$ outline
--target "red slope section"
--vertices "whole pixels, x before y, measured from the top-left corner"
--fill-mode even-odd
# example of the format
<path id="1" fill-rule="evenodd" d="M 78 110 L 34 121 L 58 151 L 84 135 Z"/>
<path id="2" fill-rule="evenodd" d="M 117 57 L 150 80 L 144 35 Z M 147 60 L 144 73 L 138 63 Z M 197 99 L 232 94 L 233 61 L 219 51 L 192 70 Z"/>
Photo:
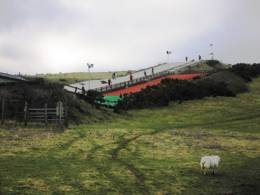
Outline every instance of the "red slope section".
<path id="1" fill-rule="evenodd" d="M 159 85 L 161 81 L 162 80 L 166 78 L 176 79 L 187 80 L 191 80 L 199 76 L 201 76 L 204 74 L 183 74 L 179 75 L 170 75 L 159 78 L 148 82 L 139 84 L 137 85 L 131 86 L 127 88 L 122 89 L 107 93 L 103 94 L 106 96 L 119 96 L 120 94 L 124 95 L 123 94 L 135 93 L 140 91 L 148 86 L 150 86 Z"/>

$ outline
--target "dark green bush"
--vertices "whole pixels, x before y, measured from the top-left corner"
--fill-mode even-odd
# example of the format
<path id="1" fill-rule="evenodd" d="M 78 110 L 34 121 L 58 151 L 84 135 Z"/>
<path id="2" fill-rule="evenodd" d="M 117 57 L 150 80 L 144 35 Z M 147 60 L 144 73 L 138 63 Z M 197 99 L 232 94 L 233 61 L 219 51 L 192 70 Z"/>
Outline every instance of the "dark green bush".
<path id="1" fill-rule="evenodd" d="M 89 92 L 88 90 L 86 96 L 83 97 L 84 100 L 93 105 L 97 103 L 95 102 L 102 102 L 103 100 L 103 94 L 97 91 L 93 90 L 89 90 Z"/>
<path id="2" fill-rule="evenodd" d="M 141 92 L 125 96 L 123 100 L 119 103 L 115 109 L 117 111 L 122 110 L 146 108 L 166 106 L 168 105 L 170 101 L 174 101 L 181 102 L 187 100 L 200 99 L 204 97 L 211 96 L 235 96 L 236 94 L 231 91 L 228 87 L 227 83 L 220 81 L 216 81 L 212 79 L 208 78 L 207 79 L 203 79 L 195 81 L 179 80 L 166 79 L 162 80 L 161 84 L 157 86 L 148 87 L 141 91 Z"/>
<path id="3" fill-rule="evenodd" d="M 218 64 L 221 63 L 217 60 L 207 60 L 206 63 L 207 64 L 212 67 L 214 67 Z"/>
<path id="4" fill-rule="evenodd" d="M 251 81 L 254 78 L 260 75 L 260 64 L 253 64 L 253 65 L 242 63 L 238 63 L 240 64 L 233 65 L 231 69 L 229 70 L 233 73 L 239 76 L 245 80 L 247 81 Z"/>
<path id="5" fill-rule="evenodd" d="M 222 82 L 226 85 L 228 90 L 232 92 L 234 94 L 236 94 L 248 91 L 248 88 L 246 82 L 242 78 L 227 70 L 223 71 L 222 71 L 214 73 L 205 78 L 202 78 L 202 79 L 197 82 L 199 82 L 202 80 L 206 79 L 210 79 L 216 82 Z"/>
<path id="6" fill-rule="evenodd" d="M 80 122 L 84 115 L 89 114 L 88 105 L 84 101 L 65 91 L 62 84 L 57 83 L 48 81 L 41 79 L 35 79 L 30 82 L 24 83 L 15 83 L 1 86 L 1 91 L 0 96 L 5 97 L 5 99 L 10 100 L 10 103 L 8 102 L 10 116 L 17 114 L 17 109 L 21 114 L 21 118 L 23 115 L 23 109 L 26 101 L 29 107 L 36 108 L 43 108 L 46 103 L 50 107 L 56 107 L 57 101 L 62 101 L 67 108 L 68 112 L 68 116 L 70 120 L 76 123 L 80 123 Z"/>
<path id="7" fill-rule="evenodd" d="M 251 65 L 247 64 L 237 64 L 226 70 L 221 70 L 201 79 L 197 79 L 193 81 L 181 80 L 176 80 L 168 79 L 162 80 L 160 85 L 156 86 L 148 87 L 140 92 L 135 94 L 128 95 L 119 103 L 115 109 L 117 111 L 122 110 L 126 110 L 136 108 L 146 108 L 163 106 L 168 105 L 170 101 L 176 101 L 181 102 L 187 100 L 200 99 L 204 97 L 213 96 L 235 96 L 239 93 L 249 91 L 245 81 L 250 81 L 254 78 L 260 75 L 260 64 L 255 64 Z M 215 60 L 209 60 L 207 62 L 209 66 L 216 66 L 220 62 Z"/>

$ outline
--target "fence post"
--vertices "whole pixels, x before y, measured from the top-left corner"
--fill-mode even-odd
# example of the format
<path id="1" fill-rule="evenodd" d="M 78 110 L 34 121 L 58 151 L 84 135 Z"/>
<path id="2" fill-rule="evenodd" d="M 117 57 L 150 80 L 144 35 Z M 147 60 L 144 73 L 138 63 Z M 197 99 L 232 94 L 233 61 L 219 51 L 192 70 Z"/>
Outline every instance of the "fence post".
<path id="1" fill-rule="evenodd" d="M 24 125 L 27 126 L 28 112 L 28 104 L 29 103 L 25 102 L 24 113 Z"/>
<path id="2" fill-rule="evenodd" d="M 14 122 L 16 127 L 18 121 L 17 121 L 19 117 L 20 116 L 16 116 L 18 115 L 18 110 L 17 106 L 15 106 L 14 113 Z"/>
<path id="3" fill-rule="evenodd" d="M 62 122 L 61 122 L 63 115 L 64 111 L 63 104 L 60 100 L 58 103 L 57 101 L 56 114 L 58 118 L 58 122 L 60 127 L 61 130 L 62 128 Z"/>
<path id="4" fill-rule="evenodd" d="M 68 119 L 68 108 L 66 105 L 64 108 L 64 123 L 65 127 L 68 127 L 69 124 Z"/>
<path id="5" fill-rule="evenodd" d="M 48 112 L 47 108 L 48 110 L 47 104 L 45 104 L 44 109 L 44 116 L 45 122 L 45 126 L 47 126 L 48 120 Z"/>
<path id="6" fill-rule="evenodd" d="M 1 119 L 1 123 L 3 126 L 5 119 L 5 100 L 3 97 L 1 102 L 3 103 L 1 103 L 2 107 Z"/>

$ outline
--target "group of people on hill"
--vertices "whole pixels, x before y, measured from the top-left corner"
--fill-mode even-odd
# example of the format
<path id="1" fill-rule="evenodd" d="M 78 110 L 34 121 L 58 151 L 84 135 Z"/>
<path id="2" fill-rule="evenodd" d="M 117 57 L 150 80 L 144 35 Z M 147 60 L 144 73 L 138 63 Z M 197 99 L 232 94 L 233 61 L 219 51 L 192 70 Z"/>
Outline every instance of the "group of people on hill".
<path id="1" fill-rule="evenodd" d="M 154 74 L 154 68 L 152 66 L 151 73 L 153 76 Z M 144 72 L 144 77 L 147 77 L 147 73 L 145 69 Z"/>
<path id="2" fill-rule="evenodd" d="M 198 60 L 201 61 L 202 59 L 201 55 L 198 55 Z M 185 60 L 187 63 L 188 61 L 188 57 L 186 55 Z M 191 61 L 196 61 L 194 59 Z"/>
<path id="3" fill-rule="evenodd" d="M 116 73 L 114 71 L 112 74 L 112 80 L 116 79 Z M 107 82 L 110 87 L 112 83 L 111 79 L 108 79 L 108 82 Z"/>
<path id="4" fill-rule="evenodd" d="M 132 72 L 130 72 L 129 76 L 129 80 L 132 81 L 133 81 L 133 77 L 134 79 Z M 113 73 L 112 75 L 112 79 L 113 81 L 116 77 L 116 73 Z M 110 87 L 112 83 L 111 79 L 108 79 L 108 82 L 107 82 Z M 144 77 L 147 77 L 147 73 L 145 69 L 144 71 L 143 74 L 144 72 Z M 151 71 L 152 75 L 154 75 L 154 68 L 152 68 Z"/>

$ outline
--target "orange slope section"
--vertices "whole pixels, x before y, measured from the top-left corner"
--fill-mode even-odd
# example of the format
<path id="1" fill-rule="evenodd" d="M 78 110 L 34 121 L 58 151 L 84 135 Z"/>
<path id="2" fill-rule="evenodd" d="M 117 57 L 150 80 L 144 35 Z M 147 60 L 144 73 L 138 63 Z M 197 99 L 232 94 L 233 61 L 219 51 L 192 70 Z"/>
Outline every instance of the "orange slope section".
<path id="1" fill-rule="evenodd" d="M 122 89 L 110 92 L 103 94 L 106 96 L 116 96 L 133 93 L 136 93 L 149 86 L 159 85 L 161 81 L 162 80 L 166 78 L 176 79 L 187 80 L 191 80 L 195 78 L 204 75 L 202 74 L 182 74 L 178 75 L 170 75 L 166 76 L 150 81 L 143 83 L 137 85 L 131 86 L 127 88 Z"/>

